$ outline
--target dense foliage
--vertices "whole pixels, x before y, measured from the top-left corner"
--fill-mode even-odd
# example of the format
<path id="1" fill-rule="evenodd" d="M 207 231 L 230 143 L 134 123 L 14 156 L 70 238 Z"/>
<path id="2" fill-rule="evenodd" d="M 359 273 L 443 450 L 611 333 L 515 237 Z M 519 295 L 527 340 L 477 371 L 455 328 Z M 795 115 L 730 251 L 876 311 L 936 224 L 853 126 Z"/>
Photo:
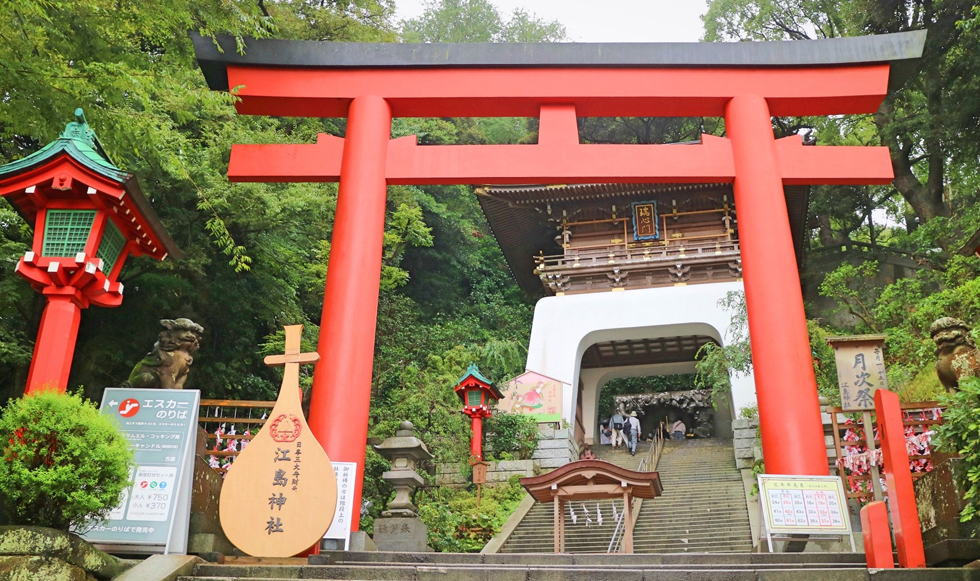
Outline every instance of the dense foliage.
<path id="1" fill-rule="evenodd" d="M 776 136 L 798 133 L 811 134 L 819 144 L 885 145 L 889 147 L 896 178 L 888 187 L 823 186 L 811 188 L 809 249 L 802 270 L 804 282 L 815 280 L 807 311 L 819 391 L 833 401 L 837 390 L 833 357 L 822 338 L 829 334 L 885 333 L 890 386 L 905 402 L 935 399 L 942 391 L 934 371 L 935 347 L 928 334 L 928 327 L 938 316 L 957 316 L 972 325 L 980 324 L 980 262 L 966 249 L 959 255 L 964 242 L 980 225 L 978 210 L 980 151 L 968 136 L 980 120 L 980 54 L 977 34 L 978 12 L 975 2 L 956 0 L 907 0 L 884 3 L 867 0 L 825 1 L 713 0 L 704 16 L 705 40 L 801 40 L 928 29 L 925 52 L 919 66 L 910 72 L 905 83 L 885 100 L 877 114 L 823 118 L 775 118 Z M 723 383 L 725 363 L 737 369 L 745 358 L 718 350 L 717 358 L 701 365 L 709 384 Z"/>
<path id="2" fill-rule="evenodd" d="M 944 452 L 959 455 L 965 468 L 965 482 L 962 483 L 966 504 L 961 513 L 961 520 L 967 521 L 977 517 L 980 512 L 980 418 L 980 378 L 969 378 L 961 383 L 959 392 L 943 400 L 948 406 L 943 418 L 944 422 L 937 430 L 937 447 Z"/>
<path id="3" fill-rule="evenodd" d="M 503 15 L 489 0 L 430 0 L 422 17 L 394 23 L 394 0 L 147 0 L 13 1 L 0 22 L 0 164 L 18 159 L 52 140 L 80 105 L 116 164 L 135 175 L 186 257 L 179 261 L 130 260 L 120 276 L 128 295 L 120 309 L 89 309 L 84 313 L 70 382 L 96 400 L 103 386 L 118 384 L 153 343 L 159 318 L 185 316 L 205 326 L 206 333 L 188 384 L 209 397 L 270 399 L 278 387 L 278 372 L 261 364 L 263 355 L 282 351 L 282 324 L 305 324 L 309 349 L 317 335 L 337 192 L 334 184 L 229 184 L 225 177 L 231 143 L 311 143 L 319 133 L 344 135 L 345 120 L 239 116 L 233 109 L 234 97 L 206 90 L 186 32 L 329 41 L 505 42 L 566 40 L 565 28 L 522 10 Z M 980 325 L 980 261 L 956 253 L 980 223 L 980 151 L 975 136 L 980 126 L 980 11 L 972 0 L 841 0 L 712 0 L 704 17 L 706 41 L 801 40 L 929 28 L 923 63 L 874 115 L 773 119 L 776 135 L 809 134 L 820 144 L 883 144 L 890 149 L 896 180 L 889 186 L 812 187 L 804 281 L 815 281 L 807 310 L 819 392 L 836 401 L 836 371 L 824 338 L 833 333 L 886 332 L 890 384 L 907 401 L 933 398 L 938 391 L 928 324 L 946 314 Z M 533 301 L 516 287 L 470 187 L 389 187 L 372 400 L 371 437 L 386 438 L 407 418 L 442 463 L 466 461 L 469 426 L 451 389 L 471 360 L 498 383 L 523 371 Z M 44 302 L 12 269 L 31 241 L 32 232 L 5 201 L 0 203 L 0 357 L 0 397 L 20 395 Z M 536 119 L 437 119 L 395 119 L 392 136 L 416 135 L 421 144 L 534 143 Z M 697 140 L 702 133 L 724 135 L 724 122 L 715 118 L 611 118 L 578 121 L 583 143 L 665 143 Z M 752 355 L 743 333 L 702 351 L 697 384 L 725 393 L 729 373 L 747 371 Z M 692 377 L 609 382 L 599 404 L 607 410 L 616 392 L 689 388 Z M 380 512 L 392 492 L 378 479 L 387 462 L 369 452 L 364 494 Z M 488 444 L 497 455 L 527 455 L 521 425 L 494 427 L 511 442 Z M 858 256 L 840 251 L 838 260 L 817 260 L 854 241 L 873 250 Z M 900 249 L 907 262 L 903 276 L 886 274 Z M 734 317 L 745 317 L 737 296 L 727 299 Z"/>
<path id="4" fill-rule="evenodd" d="M 417 501 L 421 518 L 428 528 L 428 545 L 438 552 L 477 552 L 498 532 L 526 495 L 516 476 L 505 484 L 483 488 L 478 509 L 475 490 L 453 489 L 441 489 L 421 495 Z"/>
<path id="5" fill-rule="evenodd" d="M 495 411 L 491 417 L 484 420 L 484 454 L 487 460 L 526 460 L 532 457 L 537 447 L 538 433 L 538 424 L 531 416 L 516 414 L 511 414 Z"/>
<path id="6" fill-rule="evenodd" d="M 104 519 L 119 501 L 121 493 L 129 483 L 133 456 L 127 440 L 110 417 L 100 414 L 96 407 L 77 394 L 62 394 L 46 391 L 9 402 L 0 415 L 0 441 L 4 442 L 0 464 L 0 520 L 13 524 L 81 530 Z"/>

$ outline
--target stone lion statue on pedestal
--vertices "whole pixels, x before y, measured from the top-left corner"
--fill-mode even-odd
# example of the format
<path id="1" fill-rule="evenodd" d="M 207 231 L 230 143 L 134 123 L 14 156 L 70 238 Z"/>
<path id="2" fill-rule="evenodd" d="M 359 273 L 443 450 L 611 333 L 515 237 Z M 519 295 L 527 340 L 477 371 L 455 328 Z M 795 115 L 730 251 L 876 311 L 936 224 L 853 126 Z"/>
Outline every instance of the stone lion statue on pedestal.
<path id="1" fill-rule="evenodd" d="M 153 348 L 134 368 L 127 381 L 123 383 L 123 387 L 148 388 L 182 389 L 193 361 L 193 354 L 199 350 L 201 339 L 204 331 L 203 327 L 186 318 L 160 320 L 160 324 L 164 328 Z"/>
<path id="2" fill-rule="evenodd" d="M 951 317 L 942 317 L 930 325 L 930 334 L 936 345 L 937 365 L 936 363 L 937 374 L 942 384 L 951 393 L 955 393 L 962 379 L 980 376 L 980 352 L 970 333 L 969 327 L 961 320 Z"/>

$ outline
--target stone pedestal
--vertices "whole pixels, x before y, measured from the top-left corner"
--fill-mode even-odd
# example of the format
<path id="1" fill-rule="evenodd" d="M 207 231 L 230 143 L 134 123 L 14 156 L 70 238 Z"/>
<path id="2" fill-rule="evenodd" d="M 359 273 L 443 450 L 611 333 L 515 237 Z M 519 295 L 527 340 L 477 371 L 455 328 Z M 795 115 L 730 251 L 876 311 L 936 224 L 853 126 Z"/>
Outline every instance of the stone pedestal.
<path id="1" fill-rule="evenodd" d="M 398 552 L 424 552 L 428 551 L 426 544 L 427 540 L 427 528 L 420 518 L 398 517 L 382 518 L 375 521 L 374 528 L 374 543 L 379 551 Z"/>
<path id="2" fill-rule="evenodd" d="M 223 532 L 218 517 L 218 511 L 221 486 L 223 482 L 221 475 L 213 470 L 203 456 L 199 455 L 194 460 L 194 472 L 191 496 L 191 509 L 187 553 L 192 554 L 219 553 L 224 554 L 233 554 L 234 548 Z"/>

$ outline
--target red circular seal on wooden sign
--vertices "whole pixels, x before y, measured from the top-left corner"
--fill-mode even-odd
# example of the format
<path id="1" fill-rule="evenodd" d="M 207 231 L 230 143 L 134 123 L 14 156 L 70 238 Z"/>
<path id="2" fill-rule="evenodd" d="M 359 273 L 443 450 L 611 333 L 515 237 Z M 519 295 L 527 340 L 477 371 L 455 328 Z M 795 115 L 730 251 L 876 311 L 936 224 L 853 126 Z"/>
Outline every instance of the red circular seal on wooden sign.
<path id="1" fill-rule="evenodd" d="M 273 440 L 279 442 L 290 442 L 294 441 L 299 437 L 302 428 L 300 420 L 294 414 L 281 414 L 270 422 L 270 434 Z"/>

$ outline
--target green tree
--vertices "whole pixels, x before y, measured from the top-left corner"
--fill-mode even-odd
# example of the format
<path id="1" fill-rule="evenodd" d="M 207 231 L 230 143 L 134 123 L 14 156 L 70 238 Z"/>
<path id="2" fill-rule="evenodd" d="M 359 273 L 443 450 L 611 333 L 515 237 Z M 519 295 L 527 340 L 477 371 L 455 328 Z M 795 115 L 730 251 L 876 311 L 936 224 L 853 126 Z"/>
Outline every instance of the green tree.
<path id="1" fill-rule="evenodd" d="M 469 42 L 559 42 L 567 39 L 566 29 L 558 20 L 547 21 L 521 8 L 515 9 L 507 20 L 489 0 L 426 0 L 424 13 L 419 17 L 402 21 L 402 36 L 406 42 L 464 43 Z"/>
<path id="2" fill-rule="evenodd" d="M 975 160 L 977 152 L 976 142 L 968 137 L 980 118 L 980 100 L 977 95 L 980 84 L 980 59 L 975 48 L 978 40 L 974 2 L 967 0 L 907 0 L 900 2 L 808 0 L 713 0 L 704 18 L 706 41 L 757 40 L 802 40 L 929 29 L 925 50 L 917 69 L 901 90 L 888 96 L 876 114 L 849 127 L 832 120 L 840 136 L 868 135 L 868 126 L 873 127 L 873 141 L 889 147 L 895 174 L 893 186 L 905 200 L 918 223 L 952 215 L 955 208 L 973 204 L 976 188 Z"/>

